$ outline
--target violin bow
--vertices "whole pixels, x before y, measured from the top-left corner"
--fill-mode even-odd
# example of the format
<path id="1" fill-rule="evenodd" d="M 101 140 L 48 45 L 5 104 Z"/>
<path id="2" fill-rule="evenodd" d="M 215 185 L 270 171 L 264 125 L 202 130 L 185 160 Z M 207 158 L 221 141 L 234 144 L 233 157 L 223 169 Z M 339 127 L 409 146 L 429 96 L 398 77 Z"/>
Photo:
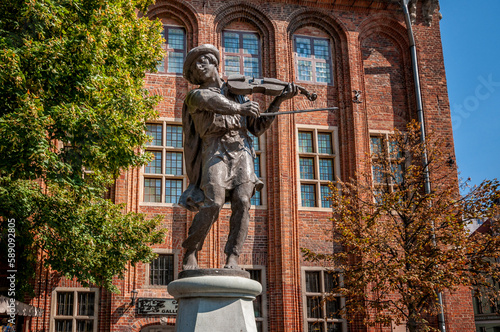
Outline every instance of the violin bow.
<path id="1" fill-rule="evenodd" d="M 279 112 L 261 113 L 260 116 L 271 116 L 287 114 L 303 113 L 307 112 L 311 112 L 329 110 L 335 110 L 339 108 L 337 107 L 327 107 L 327 108 L 307 109 L 303 110 L 287 111 Z"/>

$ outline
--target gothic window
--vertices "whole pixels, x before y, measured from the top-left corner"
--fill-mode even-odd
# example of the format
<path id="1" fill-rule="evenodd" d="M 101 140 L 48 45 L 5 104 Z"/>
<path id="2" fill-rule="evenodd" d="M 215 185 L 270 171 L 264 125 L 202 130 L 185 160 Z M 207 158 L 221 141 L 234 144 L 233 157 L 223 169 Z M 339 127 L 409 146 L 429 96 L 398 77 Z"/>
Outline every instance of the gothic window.
<path id="1" fill-rule="evenodd" d="M 384 192 L 394 190 L 395 187 L 403 181 L 404 163 L 401 162 L 402 154 L 398 147 L 397 142 L 391 139 L 389 134 L 376 133 L 372 133 L 370 137 L 371 166 L 372 170 L 372 178 L 373 182 L 375 199 L 379 199 Z"/>
<path id="2" fill-rule="evenodd" d="M 223 70 L 224 76 L 229 76 L 235 74 L 240 74 L 251 77 L 261 77 L 261 51 L 259 34 L 247 31 L 237 31 L 227 30 L 222 33 L 223 45 Z"/>
<path id="3" fill-rule="evenodd" d="M 162 33 L 163 47 L 166 53 L 165 57 L 157 66 L 158 72 L 163 73 L 182 74 L 184 60 L 186 53 L 186 34 L 184 28 L 181 27 L 164 25 Z"/>
<path id="4" fill-rule="evenodd" d="M 332 74 L 332 62 L 330 42 L 327 38 L 320 38 L 298 35 L 294 35 L 294 52 L 296 77 L 297 81 L 304 82 L 331 84 L 333 83 Z"/>

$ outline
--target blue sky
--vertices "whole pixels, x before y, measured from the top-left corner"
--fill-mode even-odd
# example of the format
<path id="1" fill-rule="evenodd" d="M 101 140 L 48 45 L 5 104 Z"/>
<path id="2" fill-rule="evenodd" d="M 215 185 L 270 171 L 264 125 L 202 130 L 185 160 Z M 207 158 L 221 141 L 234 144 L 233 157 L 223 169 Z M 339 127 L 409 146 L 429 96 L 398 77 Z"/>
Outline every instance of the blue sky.
<path id="1" fill-rule="evenodd" d="M 471 184 L 478 184 L 485 179 L 500 178 L 500 21 L 498 17 L 500 10 L 500 0 L 483 0 L 479 1 L 463 0 L 440 0 L 441 11 L 443 18 L 440 23 L 441 29 L 452 119 L 456 154 L 460 175 L 464 179 L 471 178 Z"/>

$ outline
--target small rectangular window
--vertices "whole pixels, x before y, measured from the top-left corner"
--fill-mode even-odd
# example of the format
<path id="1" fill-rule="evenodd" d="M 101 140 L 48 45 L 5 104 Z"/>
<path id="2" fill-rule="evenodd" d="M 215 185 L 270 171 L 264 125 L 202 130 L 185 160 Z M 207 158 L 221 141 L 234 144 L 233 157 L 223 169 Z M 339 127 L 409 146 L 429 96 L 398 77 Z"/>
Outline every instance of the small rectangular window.
<path id="1" fill-rule="evenodd" d="M 74 289 L 56 290 L 53 298 L 56 301 L 55 306 L 56 309 L 51 318 L 53 325 L 53 331 L 60 332 L 97 332 L 97 304 L 98 306 L 97 292 L 91 288 L 90 290 Z"/>
<path id="2" fill-rule="evenodd" d="M 301 158 L 299 159 L 300 163 L 300 178 L 303 179 L 314 179 L 314 159 L 312 158 Z"/>
<path id="3" fill-rule="evenodd" d="M 162 146 L 162 130 L 163 126 L 160 124 L 146 124 L 147 131 L 146 132 L 147 135 L 151 136 L 151 141 L 146 144 L 146 145 L 151 146 Z"/>
<path id="4" fill-rule="evenodd" d="M 72 316 L 73 314 L 74 293 L 72 292 L 61 292 L 57 294 L 58 298 L 58 306 L 57 315 L 66 316 Z"/>
<path id="5" fill-rule="evenodd" d="M 93 316 L 94 314 L 95 293 L 85 293 L 81 292 L 83 293 L 78 293 L 79 297 L 78 302 L 79 305 L 78 310 L 78 314 L 81 316 Z"/>
<path id="6" fill-rule="evenodd" d="M 144 201 L 147 202 L 153 202 L 157 203 L 161 202 L 161 179 L 157 179 L 145 178 L 144 181 Z"/>
<path id="7" fill-rule="evenodd" d="M 165 174 L 174 175 L 182 175 L 183 171 L 182 161 L 183 157 L 181 152 L 166 152 L 166 156 L 165 161 L 166 165 Z"/>
<path id="8" fill-rule="evenodd" d="M 320 180 L 334 181 L 334 174 L 333 159 L 319 159 L 319 168 Z"/>
<path id="9" fill-rule="evenodd" d="M 178 202 L 178 200 L 182 193 L 182 180 L 171 180 L 167 179 L 166 181 L 165 179 L 165 203 L 171 203 L 173 204 Z"/>
<path id="10" fill-rule="evenodd" d="M 183 146 L 183 139 L 182 126 L 178 125 L 173 125 L 167 124 L 166 127 L 166 136 L 167 146 L 175 148 L 182 148 Z"/>
<path id="11" fill-rule="evenodd" d="M 315 207 L 316 205 L 316 200 L 315 185 L 303 184 L 301 186 L 301 190 L 302 206 L 307 207 Z"/>
<path id="12" fill-rule="evenodd" d="M 56 331 L 59 332 L 71 332 L 73 331 L 72 326 L 73 320 L 69 320 L 63 319 L 65 320 L 58 320 L 60 319 L 56 320 Z"/>
<path id="13" fill-rule="evenodd" d="M 320 271 L 312 271 L 310 272 L 306 272 L 306 292 L 311 293 L 319 293 L 320 291 Z"/>
<path id="14" fill-rule="evenodd" d="M 235 56 L 226 56 L 224 60 L 224 64 L 226 76 L 228 76 L 236 74 L 240 74 L 240 61 L 239 57 Z"/>
<path id="15" fill-rule="evenodd" d="M 251 205 L 255 205 L 258 206 L 262 205 L 261 191 L 257 190 L 256 191 L 254 195 L 251 199 Z"/>
<path id="16" fill-rule="evenodd" d="M 161 167 L 162 161 L 162 152 L 160 151 L 148 151 L 153 155 L 153 159 L 149 162 L 149 164 L 145 166 L 145 173 L 154 174 L 161 174 L 162 172 L 162 165 Z"/>
<path id="17" fill-rule="evenodd" d="M 165 286 L 174 280 L 174 254 L 159 254 L 157 258 L 150 263 L 149 268 L 149 281 L 150 285 L 160 285 Z"/>
<path id="18" fill-rule="evenodd" d="M 327 208 L 331 207 L 331 203 L 329 199 L 328 198 L 330 195 L 330 189 L 328 185 L 321 185 L 321 207 L 326 208 Z"/>
<path id="19" fill-rule="evenodd" d="M 299 153 L 312 153 L 313 151 L 313 140 L 312 138 L 313 132 L 309 132 L 299 131 Z"/>
<path id="20" fill-rule="evenodd" d="M 254 171 L 257 177 L 261 177 L 260 166 L 260 155 L 257 155 L 255 159 L 254 160 Z"/>
<path id="21" fill-rule="evenodd" d="M 77 323 L 77 332 L 92 332 L 93 330 L 94 321 L 92 320 L 78 320 Z"/>
<path id="22" fill-rule="evenodd" d="M 319 132 L 318 135 L 318 153 L 325 154 L 331 154 L 333 153 L 332 144 L 332 137 L 331 133 L 323 133 Z"/>

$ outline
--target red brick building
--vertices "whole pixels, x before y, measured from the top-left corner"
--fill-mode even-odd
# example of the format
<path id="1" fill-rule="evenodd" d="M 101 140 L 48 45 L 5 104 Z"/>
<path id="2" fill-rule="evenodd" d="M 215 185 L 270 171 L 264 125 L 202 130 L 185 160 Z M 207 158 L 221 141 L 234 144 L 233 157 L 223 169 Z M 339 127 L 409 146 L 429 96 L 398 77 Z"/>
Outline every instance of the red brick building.
<path id="1" fill-rule="evenodd" d="M 126 171 L 118 180 L 111 193 L 116 203 L 125 203 L 127 210 L 165 216 L 164 225 L 168 230 L 164 243 L 154 248 L 160 255 L 154 263 L 130 266 L 123 280 L 115 280 L 121 294 L 111 294 L 101 289 L 82 288 L 75 282 L 59 278 L 41 269 L 36 286 L 37 297 L 30 304 L 45 309 L 43 317 L 33 317 L 26 326 L 27 331 L 173 331 L 175 313 L 154 314 L 154 303 L 145 299 L 171 299 L 165 285 L 179 273 L 183 252 L 181 245 L 194 214 L 174 204 L 187 183 L 183 165 L 181 110 L 184 97 L 192 87 L 181 75 L 185 52 L 198 44 L 210 43 L 218 47 L 222 56 L 220 71 L 224 77 L 232 73 L 277 78 L 287 82 L 295 82 L 320 96 L 314 103 L 301 96 L 283 105 L 282 110 L 290 110 L 337 106 L 339 110 L 278 116 L 267 134 L 254 141 L 257 152 L 256 172 L 266 185 L 254 198 L 249 235 L 239 262 L 263 284 L 264 292 L 255 307 L 260 331 L 390 331 L 396 329 L 349 324 L 342 318 L 325 318 L 331 307 L 316 307 L 314 296 L 329 290 L 330 277 L 322 268 L 303 261 L 299 249 L 304 247 L 329 254 L 334 248 L 326 232 L 331 227 L 329 203 L 322 199 L 329 181 L 352 178 L 375 140 L 395 127 L 403 129 L 408 120 L 416 118 L 416 104 L 408 37 L 402 11 L 397 0 L 356 0 L 316 1 L 294 0 L 280 1 L 158 0 L 147 15 L 163 21 L 167 55 L 158 68 L 160 72 L 146 75 L 146 83 L 150 91 L 163 97 L 158 109 L 160 117 L 147 125 L 153 140 L 148 148 L 156 157 L 147 167 Z M 448 143 L 453 154 L 453 138 L 440 34 L 437 0 L 414 1 L 413 14 L 426 126 Z M 198 257 L 202 268 L 220 267 L 224 262 L 223 246 L 228 235 L 230 206 L 222 210 L 219 220 L 213 227 Z M 475 331 L 471 295 L 466 292 L 452 296 L 444 294 L 447 331 Z M 272 97 L 254 95 L 253 99 L 259 101 L 264 109 Z M 339 297 L 332 307 L 341 305 L 343 300 Z"/>

